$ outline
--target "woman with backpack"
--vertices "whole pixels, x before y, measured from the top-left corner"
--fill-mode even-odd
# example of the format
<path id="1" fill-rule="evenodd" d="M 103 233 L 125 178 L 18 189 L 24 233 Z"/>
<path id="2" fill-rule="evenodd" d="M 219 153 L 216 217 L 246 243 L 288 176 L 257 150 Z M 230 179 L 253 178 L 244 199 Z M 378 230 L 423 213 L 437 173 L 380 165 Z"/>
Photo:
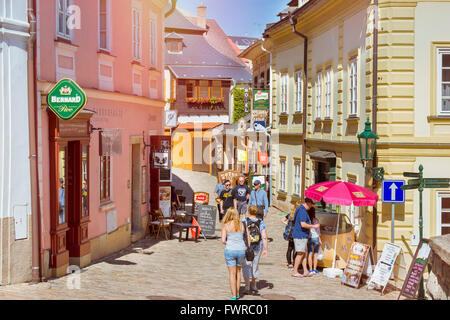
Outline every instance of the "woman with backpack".
<path id="1" fill-rule="evenodd" d="M 245 259 L 246 245 L 244 241 L 244 229 L 245 227 L 240 218 L 238 211 L 233 207 L 228 209 L 223 220 L 223 224 L 221 236 L 222 243 L 226 244 L 224 254 L 229 273 L 229 282 L 232 296 L 230 300 L 237 300 L 239 297 L 239 292 L 241 277 L 241 267 Z"/>
<path id="2" fill-rule="evenodd" d="M 300 204 L 296 204 L 296 206 L 292 209 L 290 214 L 288 214 L 280 220 L 286 225 L 286 226 L 285 230 L 283 234 L 284 239 L 288 241 L 288 246 L 286 254 L 286 257 L 288 265 L 288 269 L 292 269 L 293 267 L 293 263 L 295 256 L 295 248 L 294 241 L 292 235 L 292 233 L 295 221 L 294 222 L 295 212 L 296 207 Z"/>
<path id="3" fill-rule="evenodd" d="M 258 213 L 258 207 L 254 206 L 249 206 L 248 211 L 248 218 L 244 220 L 247 228 L 246 229 L 249 241 L 248 244 L 254 253 L 254 257 L 253 261 L 249 261 L 245 260 L 243 267 L 243 272 L 245 284 L 245 289 L 248 294 L 251 291 L 257 292 L 256 279 L 258 278 L 259 272 L 258 268 L 260 257 L 267 257 L 268 241 L 266 226 L 262 220 L 257 217 Z M 250 285 L 250 278 L 251 280 L 251 288 Z"/>

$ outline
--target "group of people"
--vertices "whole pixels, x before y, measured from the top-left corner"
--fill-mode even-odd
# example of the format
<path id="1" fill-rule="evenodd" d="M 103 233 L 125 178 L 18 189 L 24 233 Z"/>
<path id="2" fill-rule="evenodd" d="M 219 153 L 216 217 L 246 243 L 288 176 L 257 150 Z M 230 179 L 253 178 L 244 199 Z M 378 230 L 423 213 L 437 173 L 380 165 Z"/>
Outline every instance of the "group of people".
<path id="1" fill-rule="evenodd" d="M 245 287 L 245 293 L 257 292 L 258 290 L 256 283 L 259 273 L 258 267 L 261 256 L 267 258 L 268 244 L 268 238 L 266 226 L 263 221 L 268 212 L 268 201 L 266 192 L 261 189 L 261 183 L 258 179 L 253 182 L 254 190 L 250 191 L 250 189 L 245 183 L 245 178 L 241 176 L 238 180 L 238 185 L 232 189 L 230 181 L 223 178 L 221 182 L 216 188 L 214 192 L 218 203 L 219 215 L 222 226 L 221 239 L 225 246 L 224 254 L 229 276 L 229 282 L 232 296 L 230 300 L 235 300 L 239 299 L 241 278 L 241 268 L 244 277 Z M 245 253 L 250 251 L 254 259 L 247 259 Z"/>
<path id="2" fill-rule="evenodd" d="M 288 240 L 289 242 L 286 256 L 289 268 L 292 269 L 291 274 L 294 277 L 305 277 L 320 273 L 317 271 L 318 257 L 322 243 L 320 237 L 320 225 L 318 220 L 315 216 L 315 211 L 314 202 L 310 199 L 306 197 L 305 203 L 301 204 L 289 214 L 282 218 L 282 222 L 287 225 L 289 222 L 293 222 L 293 228 Z M 299 273 L 299 268 L 301 264 L 304 273 Z M 306 267 L 308 263 L 309 268 Z"/>
<path id="3" fill-rule="evenodd" d="M 240 176 L 236 187 L 231 188 L 231 182 L 223 178 L 214 191 L 219 211 L 219 218 L 222 223 L 221 239 L 225 246 L 224 255 L 229 274 L 229 282 L 233 301 L 239 298 L 239 294 L 241 279 L 241 268 L 244 277 L 245 285 L 245 293 L 257 292 L 256 280 L 258 276 L 258 267 L 260 258 L 267 256 L 268 244 L 267 228 L 263 221 L 268 212 L 268 204 L 267 193 L 261 189 L 261 181 L 254 180 L 254 190 L 250 191 L 249 187 L 245 184 L 245 178 Z M 299 278 L 306 277 L 319 273 L 317 269 L 318 257 L 322 243 L 320 237 L 320 226 L 319 221 L 315 216 L 315 206 L 312 199 L 306 198 L 304 203 L 297 203 L 297 207 L 284 217 L 281 222 L 291 226 L 288 238 L 288 247 L 286 255 L 288 266 L 291 271 L 291 276 Z M 249 250 L 253 252 L 254 259 L 245 257 Z"/>

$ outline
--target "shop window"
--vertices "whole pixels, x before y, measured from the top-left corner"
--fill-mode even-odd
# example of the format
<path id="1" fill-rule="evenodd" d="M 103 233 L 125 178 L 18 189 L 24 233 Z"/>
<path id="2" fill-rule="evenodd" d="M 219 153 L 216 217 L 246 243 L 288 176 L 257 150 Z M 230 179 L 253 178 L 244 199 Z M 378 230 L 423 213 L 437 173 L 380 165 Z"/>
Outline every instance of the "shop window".
<path id="1" fill-rule="evenodd" d="M 81 174 L 82 186 L 81 201 L 82 199 L 82 217 L 85 217 L 89 216 L 88 187 L 88 181 L 89 183 L 88 176 L 88 146 L 84 145 L 82 148 L 81 160 L 82 168 Z"/>
<path id="2" fill-rule="evenodd" d="M 66 151 L 67 151 L 65 146 L 59 146 L 58 165 L 59 174 L 58 181 L 58 223 L 63 225 L 66 221 L 66 210 L 67 204 L 66 189 Z"/>
<path id="3" fill-rule="evenodd" d="M 111 159 L 109 155 L 104 155 L 100 156 L 100 199 L 102 203 L 105 202 L 110 201 L 110 189 L 111 163 Z"/>

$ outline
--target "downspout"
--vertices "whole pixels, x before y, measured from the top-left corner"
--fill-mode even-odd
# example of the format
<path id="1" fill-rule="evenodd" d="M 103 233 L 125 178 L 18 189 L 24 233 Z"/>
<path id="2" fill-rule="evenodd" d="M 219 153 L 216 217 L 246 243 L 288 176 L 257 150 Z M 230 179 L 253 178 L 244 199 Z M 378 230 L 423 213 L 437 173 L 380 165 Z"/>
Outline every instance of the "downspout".
<path id="1" fill-rule="evenodd" d="M 301 194 L 301 199 L 304 203 L 305 184 L 306 164 L 306 133 L 307 125 L 306 127 L 307 115 L 307 83 L 308 79 L 307 74 L 307 70 L 308 54 L 307 56 L 308 48 L 308 38 L 304 35 L 296 30 L 295 26 L 297 21 L 292 16 L 290 12 L 288 13 L 289 21 L 292 28 L 292 32 L 304 39 L 304 49 L 303 80 L 304 78 L 303 87 L 303 103 L 302 110 L 303 114 L 302 133 L 302 166 L 301 164 L 302 171 Z"/>
<path id="2" fill-rule="evenodd" d="M 377 134 L 377 103 L 378 69 L 377 63 L 378 57 L 378 0 L 374 0 L 374 4 L 373 31 L 373 69 L 372 106 L 372 131 Z M 374 263 L 378 262 L 377 261 L 377 208 L 375 205 L 373 208 L 373 241 Z M 375 149 L 375 153 L 373 159 L 373 167 L 377 167 L 377 155 Z M 374 192 L 376 193 L 377 183 L 374 178 L 372 187 Z"/>
<path id="3" fill-rule="evenodd" d="M 37 50 L 36 45 L 36 0 L 28 0 L 27 8 L 28 14 L 28 19 L 30 26 L 30 37 L 28 41 L 28 88 L 29 92 L 28 107 L 29 131 L 29 147 L 30 155 L 29 159 L 30 163 L 31 191 L 32 221 L 32 283 L 40 282 L 42 277 L 43 255 L 41 240 L 41 227 L 40 218 L 41 216 L 39 198 L 39 187 L 37 145 L 37 98 L 36 100 L 37 91 L 36 54 Z"/>
<path id="4" fill-rule="evenodd" d="M 179 0 L 172 0 L 171 3 L 171 7 L 169 11 L 165 14 L 165 18 L 167 18 L 169 16 L 175 11 L 177 2 Z"/>
<path id="5" fill-rule="evenodd" d="M 272 52 L 268 50 L 264 47 L 264 43 L 266 39 L 267 38 L 262 38 L 261 48 L 262 50 L 270 55 L 269 78 L 269 121 L 269 125 L 264 132 L 265 134 L 269 139 L 269 154 L 268 152 L 269 158 L 269 195 L 269 205 L 273 204 L 272 203 L 272 159 L 271 155 L 272 149 L 272 139 L 271 134 L 273 114 L 272 105 L 273 105 L 272 96 L 272 77 L 273 79 L 272 72 Z M 270 133 L 267 132 L 270 131 Z"/>

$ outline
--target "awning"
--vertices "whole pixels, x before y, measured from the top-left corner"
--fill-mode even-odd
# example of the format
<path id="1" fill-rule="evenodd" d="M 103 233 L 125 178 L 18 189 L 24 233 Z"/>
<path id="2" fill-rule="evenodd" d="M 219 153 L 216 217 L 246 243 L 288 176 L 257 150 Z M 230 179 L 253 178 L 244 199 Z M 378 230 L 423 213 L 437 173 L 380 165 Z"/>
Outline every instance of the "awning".
<path id="1" fill-rule="evenodd" d="M 310 152 L 309 154 L 310 158 L 320 160 L 334 159 L 336 158 L 336 154 L 334 152 L 326 151 L 317 151 L 313 152 Z"/>

